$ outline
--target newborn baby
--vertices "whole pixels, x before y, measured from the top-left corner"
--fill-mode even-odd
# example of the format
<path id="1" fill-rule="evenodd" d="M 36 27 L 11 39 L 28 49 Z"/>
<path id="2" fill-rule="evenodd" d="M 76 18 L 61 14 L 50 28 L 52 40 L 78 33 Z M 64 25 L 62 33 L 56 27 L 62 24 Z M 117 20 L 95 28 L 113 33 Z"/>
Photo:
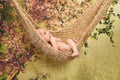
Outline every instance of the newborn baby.
<path id="1" fill-rule="evenodd" d="M 50 32 L 44 29 L 38 28 L 37 29 L 37 30 L 42 37 L 43 35 L 43 37 L 47 43 L 48 43 L 54 48 L 57 50 L 66 51 L 72 51 L 73 53 L 72 52 L 71 57 L 73 57 L 73 58 L 78 56 L 78 51 L 76 43 L 76 41 L 71 40 L 73 39 L 69 39 L 65 42 L 67 43 L 61 42 L 63 41 L 59 38 L 51 36 L 53 35 L 49 33 Z"/>

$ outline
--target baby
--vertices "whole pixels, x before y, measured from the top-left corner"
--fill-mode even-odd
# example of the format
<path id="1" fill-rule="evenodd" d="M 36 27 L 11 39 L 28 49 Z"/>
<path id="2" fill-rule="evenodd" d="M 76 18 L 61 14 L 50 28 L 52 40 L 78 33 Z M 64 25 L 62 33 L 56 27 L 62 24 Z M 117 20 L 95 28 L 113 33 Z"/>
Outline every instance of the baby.
<path id="1" fill-rule="evenodd" d="M 68 43 L 61 42 L 63 41 L 59 38 L 51 36 L 53 35 L 51 34 L 47 31 L 47 30 L 39 28 L 37 28 L 37 30 L 42 37 L 43 35 L 43 37 L 47 43 L 48 43 L 54 48 L 57 50 L 66 51 L 72 51 L 73 53 L 71 55 L 72 59 L 73 58 L 78 56 L 78 51 L 76 43 L 76 41 L 71 40 L 73 39 L 68 39 L 66 42 Z"/>

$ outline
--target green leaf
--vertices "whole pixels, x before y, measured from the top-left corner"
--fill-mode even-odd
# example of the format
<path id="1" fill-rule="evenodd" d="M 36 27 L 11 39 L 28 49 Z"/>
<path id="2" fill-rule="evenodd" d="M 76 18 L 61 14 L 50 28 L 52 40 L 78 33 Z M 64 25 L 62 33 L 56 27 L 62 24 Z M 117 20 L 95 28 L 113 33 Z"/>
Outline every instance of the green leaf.
<path id="1" fill-rule="evenodd" d="M 4 74 L 0 76 L 0 80 L 7 80 L 7 75 Z"/>
<path id="2" fill-rule="evenodd" d="M 86 41 L 84 45 L 86 47 L 88 47 L 88 43 Z"/>

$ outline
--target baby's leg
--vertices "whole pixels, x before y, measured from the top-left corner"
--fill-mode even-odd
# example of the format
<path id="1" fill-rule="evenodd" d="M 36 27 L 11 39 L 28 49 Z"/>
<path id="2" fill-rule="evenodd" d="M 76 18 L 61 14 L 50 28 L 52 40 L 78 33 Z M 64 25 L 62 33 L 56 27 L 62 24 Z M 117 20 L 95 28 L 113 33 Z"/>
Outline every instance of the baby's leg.
<path id="1" fill-rule="evenodd" d="M 78 55 L 78 51 L 76 43 L 71 39 L 68 39 L 67 42 L 69 46 L 70 46 L 73 51 L 72 55 L 70 56 L 73 57 L 77 57 Z"/>
<path id="2" fill-rule="evenodd" d="M 65 51 L 72 51 L 71 47 L 67 44 L 63 42 L 58 41 L 57 44 L 58 50 Z"/>

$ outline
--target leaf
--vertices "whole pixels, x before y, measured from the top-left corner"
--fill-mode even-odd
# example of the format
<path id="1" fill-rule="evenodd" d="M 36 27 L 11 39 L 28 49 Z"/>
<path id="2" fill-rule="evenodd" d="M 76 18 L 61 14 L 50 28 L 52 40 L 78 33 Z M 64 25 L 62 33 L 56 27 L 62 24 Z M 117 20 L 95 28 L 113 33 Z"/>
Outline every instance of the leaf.
<path id="1" fill-rule="evenodd" d="M 0 76 L 0 80 L 7 80 L 7 75 L 4 74 Z"/>
<path id="2" fill-rule="evenodd" d="M 120 20 L 120 14 L 117 14 L 117 16 Z"/>
<path id="3" fill-rule="evenodd" d="M 84 45 L 86 47 L 88 47 L 88 43 L 86 41 Z"/>
<path id="4" fill-rule="evenodd" d="M 110 42 L 113 43 L 114 43 L 113 38 L 114 37 L 110 37 Z"/>

